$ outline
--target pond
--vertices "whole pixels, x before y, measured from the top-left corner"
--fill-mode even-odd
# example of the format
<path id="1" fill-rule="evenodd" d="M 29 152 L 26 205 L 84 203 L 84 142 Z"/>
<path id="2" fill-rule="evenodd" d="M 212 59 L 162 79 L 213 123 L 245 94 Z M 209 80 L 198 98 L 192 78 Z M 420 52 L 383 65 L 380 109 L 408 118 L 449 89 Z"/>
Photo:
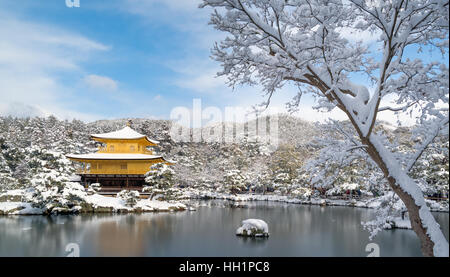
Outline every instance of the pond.
<path id="1" fill-rule="evenodd" d="M 277 257 L 298 256 L 367 256 L 365 249 L 369 241 L 368 232 L 363 229 L 360 223 L 374 216 L 374 211 L 369 209 L 342 207 L 326 207 L 264 202 L 250 202 L 247 208 L 233 208 L 225 206 L 223 201 L 208 201 L 204 207 L 199 207 L 196 211 L 116 215 L 40 216 L 0 216 L 0 256 L 65 256 L 71 253 L 65 251 L 68 244 L 77 243 L 80 256 L 173 256 L 177 257 L 192 256 L 273 256 Z M 413 231 L 396 229 L 381 232 L 373 241 L 380 246 L 380 256 L 421 256 L 419 241 Z M 235 236 L 235 232 L 243 219 L 258 218 L 265 220 L 269 224 L 270 237 L 266 239 L 243 238 Z M 449 213 L 434 213 L 441 226 L 448 241 L 449 227 Z"/>

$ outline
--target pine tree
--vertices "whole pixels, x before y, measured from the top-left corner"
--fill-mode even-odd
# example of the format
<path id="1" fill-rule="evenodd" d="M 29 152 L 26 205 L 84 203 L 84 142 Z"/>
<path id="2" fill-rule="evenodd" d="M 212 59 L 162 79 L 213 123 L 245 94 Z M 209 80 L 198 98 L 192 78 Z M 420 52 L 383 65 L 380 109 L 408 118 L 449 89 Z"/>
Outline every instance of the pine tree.
<path id="1" fill-rule="evenodd" d="M 143 192 L 147 192 L 151 194 L 150 198 L 151 200 L 157 195 L 161 196 L 163 199 L 167 200 L 172 199 L 176 196 L 175 192 L 172 188 L 174 184 L 174 171 L 167 164 L 163 163 L 157 163 L 152 165 L 149 172 L 147 172 L 145 180 L 148 185 L 143 188 Z"/>

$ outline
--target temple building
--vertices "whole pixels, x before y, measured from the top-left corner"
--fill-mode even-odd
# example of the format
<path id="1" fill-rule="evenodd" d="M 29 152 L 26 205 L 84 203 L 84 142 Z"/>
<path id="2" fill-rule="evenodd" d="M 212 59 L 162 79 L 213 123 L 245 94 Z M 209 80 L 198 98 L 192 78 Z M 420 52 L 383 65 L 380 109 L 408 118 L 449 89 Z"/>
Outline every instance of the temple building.
<path id="1" fill-rule="evenodd" d="M 145 183 L 145 174 L 149 171 L 152 164 L 163 162 L 172 164 L 161 156 L 153 154 L 153 151 L 148 147 L 157 146 L 159 142 L 151 139 L 133 130 L 128 123 L 128 126 L 118 131 L 101 134 L 92 134 L 90 138 L 103 144 L 96 153 L 88 154 L 73 154 L 67 155 L 67 158 L 81 163 L 81 168 L 78 173 L 81 177 L 81 181 L 83 185 L 87 186 L 93 183 L 101 183 L 101 192 L 115 192 L 126 189 L 140 190 Z"/>

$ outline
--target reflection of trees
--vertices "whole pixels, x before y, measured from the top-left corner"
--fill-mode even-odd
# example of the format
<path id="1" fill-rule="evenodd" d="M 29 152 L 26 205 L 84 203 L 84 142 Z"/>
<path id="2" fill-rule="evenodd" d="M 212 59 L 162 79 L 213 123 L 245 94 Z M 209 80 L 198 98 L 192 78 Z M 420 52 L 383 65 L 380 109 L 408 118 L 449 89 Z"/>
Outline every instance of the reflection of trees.
<path id="1" fill-rule="evenodd" d="M 173 220 L 169 214 L 148 214 L 144 215 L 96 215 L 66 216 L 17 216 L 0 218 L 0 256 L 66 256 L 65 248 L 68 243 L 74 242 L 80 244 L 81 255 L 118 256 L 137 256 L 145 254 L 146 244 L 146 235 L 149 229 L 153 230 L 152 234 L 159 239 L 170 236 Z"/>
<path id="2" fill-rule="evenodd" d="M 61 256 L 65 255 L 65 246 L 70 242 L 79 242 L 78 234 L 81 226 L 72 223 L 70 217 L 60 216 L 56 217 L 32 216 L 14 216 L 10 217 L 5 217 L 0 219 L 0 256 Z"/>
<path id="3" fill-rule="evenodd" d="M 269 238 L 265 237 L 238 237 L 237 239 L 239 240 L 239 244 L 245 246 L 245 247 L 258 248 L 266 246 L 267 242 Z"/>
<path id="4" fill-rule="evenodd" d="M 103 214 L 72 216 L 16 216 L 0 217 L 0 256 L 66 256 L 65 247 L 69 242 L 79 243 L 81 256 L 320 256 L 365 255 L 364 248 L 368 240 L 368 233 L 362 229 L 360 222 L 369 219 L 373 214 L 373 210 L 344 207 L 322 207 L 263 202 L 246 202 L 247 208 L 230 208 L 224 201 L 210 202 L 213 207 L 201 207 L 195 212 L 158 213 L 118 215 Z M 420 254 L 420 249 L 408 249 L 415 234 L 405 230 L 381 232 L 376 241 L 382 249 L 382 255 L 407 255 L 416 253 Z M 268 239 L 241 238 L 235 236 L 236 229 L 241 225 L 241 221 L 248 218 L 259 218 L 268 222 L 270 235 Z M 436 216 L 445 232 L 448 236 L 448 213 L 441 213 Z"/>

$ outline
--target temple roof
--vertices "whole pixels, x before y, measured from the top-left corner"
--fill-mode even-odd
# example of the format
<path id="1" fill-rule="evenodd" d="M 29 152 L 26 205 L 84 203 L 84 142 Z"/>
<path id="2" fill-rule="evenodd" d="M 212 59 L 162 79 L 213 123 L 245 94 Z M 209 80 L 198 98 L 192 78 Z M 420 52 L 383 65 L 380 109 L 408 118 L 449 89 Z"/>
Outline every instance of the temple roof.
<path id="1" fill-rule="evenodd" d="M 138 139 L 145 138 L 150 142 L 154 144 L 158 144 L 160 142 L 149 138 L 145 135 L 139 133 L 127 126 L 127 127 L 124 128 L 120 130 L 112 132 L 100 134 L 91 134 L 92 139 L 93 138 L 106 139 Z"/>
<path id="2" fill-rule="evenodd" d="M 77 154 L 67 155 L 67 158 L 85 160 L 152 160 L 160 158 L 162 158 L 162 156 L 153 155 L 141 154 L 126 154 L 117 153 L 119 154 L 111 153 L 92 153 L 90 154 Z"/>

